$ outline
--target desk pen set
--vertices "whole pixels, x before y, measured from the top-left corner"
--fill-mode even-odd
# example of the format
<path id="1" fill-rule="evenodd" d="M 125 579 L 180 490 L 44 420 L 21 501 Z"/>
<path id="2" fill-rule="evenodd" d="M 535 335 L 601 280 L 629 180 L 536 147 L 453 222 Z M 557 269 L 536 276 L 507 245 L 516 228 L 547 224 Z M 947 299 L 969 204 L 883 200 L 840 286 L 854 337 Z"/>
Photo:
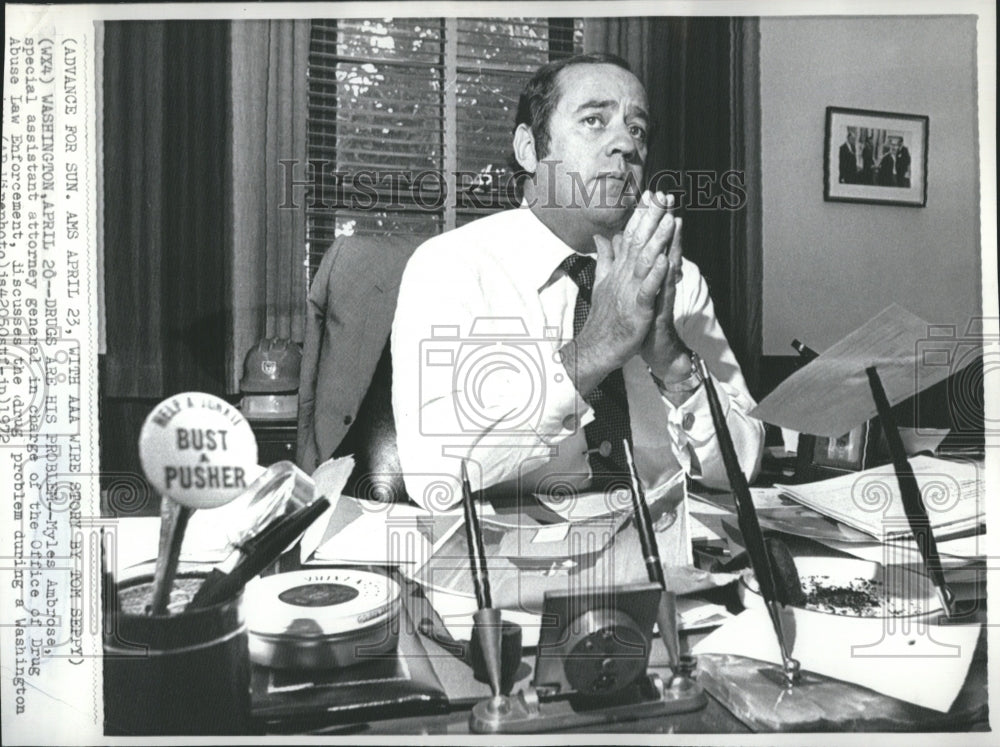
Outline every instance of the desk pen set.
<path id="1" fill-rule="evenodd" d="M 513 696 L 500 692 L 491 681 L 493 696 L 474 706 L 469 725 L 475 733 L 543 732 L 587 724 L 623 721 L 694 711 L 706 705 L 706 696 L 697 679 L 697 663 L 693 656 L 680 654 L 674 593 L 667 590 L 648 508 L 628 441 L 624 445 L 629 464 L 633 517 L 650 583 L 618 587 L 597 603 L 597 597 L 547 592 L 544 611 L 560 624 L 542 628 L 533 683 Z M 740 466 L 716 387 L 703 361 L 692 352 L 692 366 L 704 386 L 718 443 L 734 498 L 740 532 L 781 655 L 778 667 L 748 658 L 729 663 L 731 670 L 716 668 L 715 656 L 705 686 L 712 685 L 713 694 L 751 723 L 767 710 L 778 723 L 804 723 L 818 713 L 848 713 L 857 706 L 856 692 L 842 682 L 805 672 L 793 654 L 795 638 L 794 607 L 803 607 L 806 600 L 794 558 L 782 540 L 764 536 L 744 472 Z M 918 545 L 947 621 L 953 614 L 953 596 L 946 583 L 924 507 L 876 368 L 868 366 L 866 373 L 874 403 L 886 431 L 908 523 Z M 653 621 L 658 624 L 672 674 L 667 682 L 646 671 Z M 475 529 L 471 490 L 464 479 L 467 524 Z M 485 560 L 471 559 L 478 586 L 485 585 Z M 470 532 L 469 545 L 472 556 L 483 546 Z M 491 626 L 481 631 L 477 617 L 477 635 L 495 635 Z M 490 604 L 488 595 L 478 597 L 481 611 Z M 629 656 L 629 651 L 646 651 L 646 656 Z"/>
<path id="2" fill-rule="evenodd" d="M 513 696 L 501 692 L 497 681 L 491 680 L 492 697 L 474 706 L 470 719 L 470 730 L 479 733 L 519 733 L 552 731 L 585 724 L 609 723 L 665 716 L 702 709 L 708 700 L 696 679 L 697 659 L 680 651 L 675 594 L 667 588 L 650 513 L 628 440 L 623 444 L 628 463 L 633 517 L 650 583 L 618 586 L 607 594 L 546 592 L 543 615 L 560 622 L 542 628 L 533 683 Z M 799 589 L 793 559 L 779 543 L 765 543 L 714 385 L 703 362 L 692 353 L 692 365 L 705 388 L 727 474 L 736 497 L 740 526 L 748 540 L 747 549 L 778 637 L 784 663 L 781 679 L 786 688 L 801 682 L 798 662 L 791 657 L 777 607 L 795 601 L 793 589 Z M 475 635 L 493 639 L 484 650 L 497 651 L 498 620 L 484 624 L 490 603 L 488 581 L 471 490 L 463 462 L 463 493 L 469 538 L 470 557 L 480 610 L 476 620 Z M 659 675 L 647 671 L 654 621 L 658 626 L 671 673 L 666 683 Z"/>
<path id="3" fill-rule="evenodd" d="M 288 461 L 257 472 L 259 477 L 244 491 L 162 493 L 160 549 L 144 608 L 126 600 L 128 589 L 119 582 L 106 605 L 105 654 L 124 655 L 130 640 L 120 640 L 122 630 L 163 654 L 187 653 L 192 633 L 170 631 L 199 615 L 220 619 L 212 640 L 193 642 L 225 657 L 218 667 L 242 660 L 276 671 L 334 670 L 396 656 L 404 603 L 400 585 L 387 574 L 353 568 L 314 568 L 256 578 L 279 559 L 332 504 L 326 497 L 317 497 L 314 481 Z M 587 725 L 663 717 L 699 710 L 707 704 L 706 687 L 717 682 L 720 671 L 699 671 L 695 657 L 681 653 L 675 592 L 668 588 L 649 509 L 628 438 L 625 442 L 632 518 L 649 581 L 598 589 L 545 591 L 532 682 L 511 693 L 522 654 L 520 628 L 504 620 L 492 594 L 486 547 L 466 459 L 461 462 L 462 511 L 476 607 L 473 617 L 471 657 L 478 678 L 488 683 L 491 695 L 473 706 L 468 722 L 472 732 L 493 734 L 549 732 Z M 790 607 L 802 607 L 803 593 L 793 557 L 779 540 L 764 537 L 745 475 L 739 463 L 716 387 L 703 361 L 692 352 L 692 365 L 705 392 L 735 504 L 739 531 L 781 654 L 779 667 L 752 661 L 720 674 L 734 687 L 761 693 L 761 701 L 814 705 L 829 680 L 805 672 L 793 655 L 795 631 Z M 953 600 L 914 475 L 905 455 L 879 373 L 873 365 L 866 370 L 873 400 L 887 435 L 907 519 L 946 618 L 953 616 Z M 188 589 L 178 575 L 180 548 L 193 509 L 224 505 L 240 495 L 247 498 L 249 525 L 231 541 L 231 554 Z M 237 720 L 223 723 L 235 734 L 249 721 L 249 687 L 236 686 L 227 706 Z M 150 480 L 156 484 L 161 465 L 178 456 L 159 459 L 154 437 L 143 436 L 139 445 Z M 149 731 L 123 717 L 124 729 L 145 733 L 183 733 L 191 725 L 175 713 Z M 105 685 L 105 701 L 136 674 L 110 660 Z M 664 678 L 649 669 L 655 626 L 659 629 L 670 674 Z M 233 670 L 238 683 L 248 679 L 248 662 Z M 199 701 L 194 695 L 174 710 L 180 713 Z M 250 628 L 243 627 L 241 605 L 246 604 Z M 151 684 L 136 694 L 161 692 Z M 796 694 L 812 689 L 814 694 L 799 701 Z M 157 678 L 181 676 L 155 670 Z M 230 648 L 243 645 L 243 655 Z"/>

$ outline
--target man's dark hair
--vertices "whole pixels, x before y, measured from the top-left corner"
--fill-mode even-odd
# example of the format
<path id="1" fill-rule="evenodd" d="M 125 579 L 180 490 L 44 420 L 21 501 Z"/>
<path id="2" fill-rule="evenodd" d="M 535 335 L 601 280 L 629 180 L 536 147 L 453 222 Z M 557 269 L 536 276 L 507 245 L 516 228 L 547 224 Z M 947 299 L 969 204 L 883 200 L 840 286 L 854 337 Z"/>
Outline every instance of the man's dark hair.
<path id="1" fill-rule="evenodd" d="M 608 53 L 588 53 L 565 58 L 548 63 L 540 68 L 528 82 L 520 95 L 514 128 L 515 131 L 519 125 L 526 124 L 531 128 L 535 144 L 536 153 L 539 159 L 543 158 L 548 154 L 549 140 L 549 122 L 560 96 L 557 82 L 558 74 L 567 67 L 583 64 L 612 64 L 632 73 L 627 62 L 619 56 Z"/>
<path id="2" fill-rule="evenodd" d="M 550 138 L 549 129 L 549 122 L 560 97 L 557 80 L 560 71 L 570 66 L 584 64 L 611 64 L 630 72 L 631 68 L 625 60 L 614 54 L 597 52 L 577 55 L 550 62 L 538 69 L 525 86 L 520 96 L 513 131 L 522 124 L 529 126 L 532 131 L 537 157 L 541 159 L 548 155 Z M 509 166 L 513 175 L 517 199 L 521 199 L 523 183 L 528 174 L 519 163 L 512 152 L 509 159 Z"/>

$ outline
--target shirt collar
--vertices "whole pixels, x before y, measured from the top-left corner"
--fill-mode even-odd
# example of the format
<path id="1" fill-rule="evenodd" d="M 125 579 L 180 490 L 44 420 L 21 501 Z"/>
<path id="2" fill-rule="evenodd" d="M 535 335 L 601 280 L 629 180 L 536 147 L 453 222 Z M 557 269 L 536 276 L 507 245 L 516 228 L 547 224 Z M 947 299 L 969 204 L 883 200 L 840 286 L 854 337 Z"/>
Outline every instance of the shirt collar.
<path id="1" fill-rule="evenodd" d="M 562 261 L 576 252 L 559 238 L 535 216 L 523 201 L 518 211 L 518 217 L 524 229 L 519 233 L 518 244 L 514 251 L 518 254 L 518 261 L 522 263 L 525 283 L 537 292 L 548 286 Z"/>

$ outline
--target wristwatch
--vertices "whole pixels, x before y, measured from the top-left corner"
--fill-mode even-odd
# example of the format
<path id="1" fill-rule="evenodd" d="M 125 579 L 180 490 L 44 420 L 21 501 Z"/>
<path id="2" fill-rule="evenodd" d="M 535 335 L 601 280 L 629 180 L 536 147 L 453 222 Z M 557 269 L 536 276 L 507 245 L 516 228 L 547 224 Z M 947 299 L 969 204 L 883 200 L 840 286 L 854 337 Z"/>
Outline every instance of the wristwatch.
<path id="1" fill-rule="evenodd" d="M 657 387 L 662 394 L 677 394 L 693 392 L 698 389 L 702 381 L 701 376 L 694 358 L 694 354 L 690 352 L 691 360 L 691 372 L 688 377 L 677 382 L 666 383 L 652 371 L 651 367 L 647 367 L 649 373 Z"/>

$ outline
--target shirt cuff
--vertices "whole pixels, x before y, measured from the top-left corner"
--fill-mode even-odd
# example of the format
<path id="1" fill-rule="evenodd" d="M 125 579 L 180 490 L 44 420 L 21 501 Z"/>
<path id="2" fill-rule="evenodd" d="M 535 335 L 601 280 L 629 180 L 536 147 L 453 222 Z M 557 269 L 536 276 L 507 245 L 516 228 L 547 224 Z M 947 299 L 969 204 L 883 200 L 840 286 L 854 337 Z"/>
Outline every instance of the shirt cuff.
<path id="1" fill-rule="evenodd" d="M 546 387 L 543 393 L 542 412 L 538 430 L 539 437 L 547 444 L 554 444 L 563 441 L 594 420 L 595 415 L 593 409 L 580 395 L 562 363 L 553 361 Z"/>
<path id="2" fill-rule="evenodd" d="M 667 426 L 677 460 L 688 474 L 692 474 L 692 453 L 716 437 L 705 386 L 700 386 L 689 398 L 679 405 L 674 405 L 665 397 L 660 395 L 667 412 Z M 730 406 L 729 398 L 716 386 L 724 414 L 728 417 Z"/>

